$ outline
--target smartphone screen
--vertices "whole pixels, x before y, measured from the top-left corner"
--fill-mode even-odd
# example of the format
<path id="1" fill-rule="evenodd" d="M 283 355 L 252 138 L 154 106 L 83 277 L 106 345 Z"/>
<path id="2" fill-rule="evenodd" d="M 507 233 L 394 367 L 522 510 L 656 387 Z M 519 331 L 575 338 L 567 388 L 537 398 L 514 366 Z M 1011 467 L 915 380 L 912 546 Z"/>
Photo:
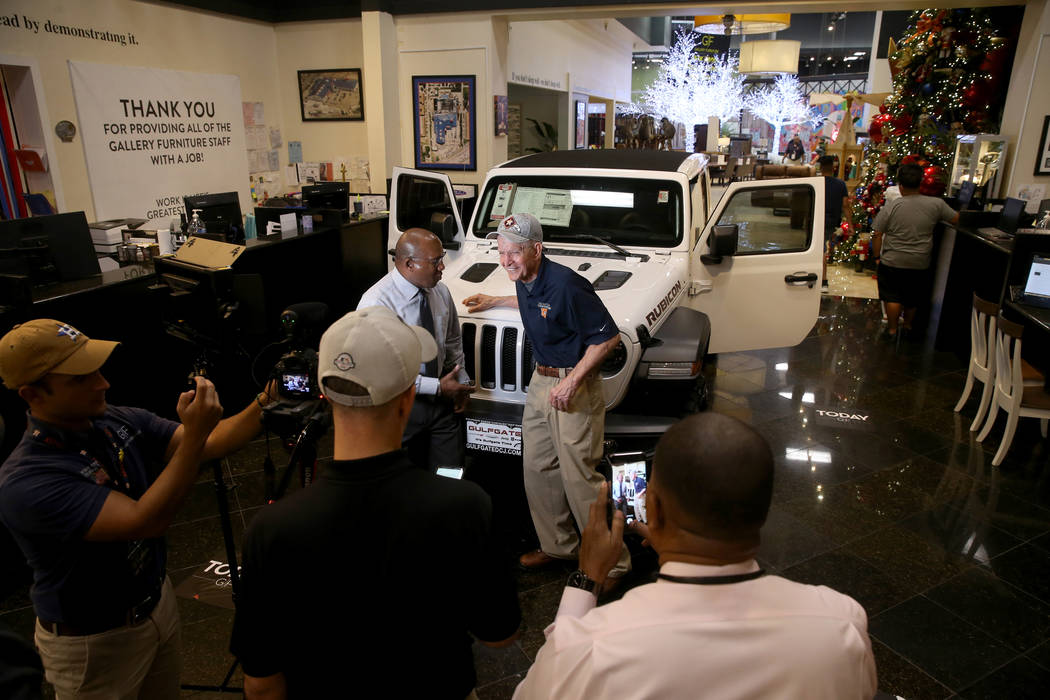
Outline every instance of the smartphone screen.
<path id="1" fill-rule="evenodd" d="M 464 471 L 464 467 L 437 467 L 436 472 L 438 475 L 455 479 L 461 479 Z"/>
<path id="2" fill-rule="evenodd" d="M 637 520 L 645 524 L 646 520 L 645 506 L 646 470 L 646 462 L 642 459 L 637 461 L 621 464 L 612 464 L 612 481 L 610 485 L 610 496 L 613 506 L 624 513 L 626 524 Z"/>

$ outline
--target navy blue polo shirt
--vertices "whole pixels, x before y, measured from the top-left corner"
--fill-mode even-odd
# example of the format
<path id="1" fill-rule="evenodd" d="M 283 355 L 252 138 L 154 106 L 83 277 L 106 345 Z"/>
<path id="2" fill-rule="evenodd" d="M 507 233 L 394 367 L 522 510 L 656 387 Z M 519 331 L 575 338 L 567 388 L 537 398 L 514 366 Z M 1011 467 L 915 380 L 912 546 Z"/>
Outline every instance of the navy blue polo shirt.
<path id="1" fill-rule="evenodd" d="M 109 406 L 103 416 L 92 421 L 91 430 L 81 433 L 64 430 L 29 416 L 26 433 L 0 469 L 0 519 L 10 531 L 33 570 L 32 602 L 38 618 L 85 628 L 120 623 L 131 608 L 157 589 L 164 579 L 166 553 L 163 537 L 136 541 L 97 542 L 83 540 L 111 491 L 117 489 L 138 500 L 164 468 L 164 454 L 178 424 L 141 409 Z M 121 483 L 114 483 L 109 474 L 114 473 Z"/>
<path id="2" fill-rule="evenodd" d="M 516 293 L 524 330 L 532 345 L 533 355 L 538 364 L 560 368 L 574 367 L 583 356 L 588 346 L 600 344 L 619 334 L 616 323 L 587 280 L 569 268 L 543 256 L 538 274 L 530 292 L 520 280 L 516 282 Z"/>

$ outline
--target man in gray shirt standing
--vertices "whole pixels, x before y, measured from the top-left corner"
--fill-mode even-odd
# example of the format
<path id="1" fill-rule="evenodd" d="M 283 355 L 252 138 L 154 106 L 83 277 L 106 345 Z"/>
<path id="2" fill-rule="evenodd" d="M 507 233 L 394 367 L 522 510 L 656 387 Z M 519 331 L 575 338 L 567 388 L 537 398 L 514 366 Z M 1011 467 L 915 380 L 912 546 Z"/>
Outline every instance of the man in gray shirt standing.
<path id="1" fill-rule="evenodd" d="M 444 269 L 444 249 L 438 237 L 425 229 L 415 228 L 405 231 L 397 242 L 394 253 L 394 268 L 363 294 L 357 308 L 384 306 L 394 311 L 405 323 L 422 327 L 433 335 L 438 347 L 437 358 L 421 365 L 416 381 L 416 397 L 403 437 L 403 443 L 415 465 L 433 470 L 438 466 L 464 465 L 465 440 L 461 415 L 474 389 L 465 370 L 461 331 L 457 312 L 448 289 L 440 280 Z"/>
<path id="2" fill-rule="evenodd" d="M 877 271 L 879 298 L 884 302 L 887 319 L 886 340 L 897 340 L 899 319 L 902 309 L 904 335 L 910 335 L 916 311 L 928 286 L 928 278 L 933 242 L 932 232 L 939 221 L 958 224 L 959 215 L 941 199 L 920 194 L 919 190 L 924 170 L 916 164 L 900 165 L 897 176 L 901 197 L 891 202 L 881 209 L 873 223 L 873 254 L 880 259 Z"/>

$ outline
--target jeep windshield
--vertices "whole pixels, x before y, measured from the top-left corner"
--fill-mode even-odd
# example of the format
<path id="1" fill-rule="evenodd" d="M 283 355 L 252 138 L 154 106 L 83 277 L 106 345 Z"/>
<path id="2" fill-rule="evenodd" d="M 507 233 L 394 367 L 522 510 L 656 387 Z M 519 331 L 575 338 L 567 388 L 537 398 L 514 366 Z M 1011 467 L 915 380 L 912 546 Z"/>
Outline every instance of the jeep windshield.
<path id="1" fill-rule="evenodd" d="M 674 247 L 681 241 L 683 216 L 682 189 L 677 182 L 669 180 L 591 176 L 501 176 L 490 180 L 480 201 L 474 219 L 473 235 L 482 239 L 495 230 L 502 219 L 512 214 L 525 212 L 533 214 L 542 223 L 545 242 L 598 244 L 580 235 L 595 236 L 616 245 Z"/>

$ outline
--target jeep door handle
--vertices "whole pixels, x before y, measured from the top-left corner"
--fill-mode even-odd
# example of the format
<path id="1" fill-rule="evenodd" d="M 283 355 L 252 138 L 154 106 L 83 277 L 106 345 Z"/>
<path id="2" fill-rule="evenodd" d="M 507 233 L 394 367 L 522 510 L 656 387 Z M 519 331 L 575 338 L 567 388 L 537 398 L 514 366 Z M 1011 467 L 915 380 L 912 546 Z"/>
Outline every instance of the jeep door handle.
<path id="1" fill-rule="evenodd" d="M 799 283 L 807 283 L 809 289 L 813 287 L 817 279 L 817 274 L 815 273 L 795 272 L 797 273 L 785 275 L 784 282 L 791 285 L 795 285 Z"/>

